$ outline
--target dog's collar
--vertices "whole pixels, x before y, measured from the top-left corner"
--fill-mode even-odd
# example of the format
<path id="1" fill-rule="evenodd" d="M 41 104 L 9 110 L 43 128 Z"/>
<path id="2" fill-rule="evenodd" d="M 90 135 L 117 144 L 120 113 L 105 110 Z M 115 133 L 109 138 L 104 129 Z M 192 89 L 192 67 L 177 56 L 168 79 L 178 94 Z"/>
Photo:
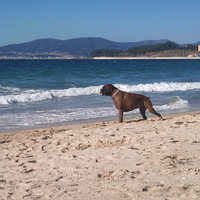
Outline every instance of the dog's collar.
<path id="1" fill-rule="evenodd" d="M 118 88 L 117 91 L 110 97 L 114 98 L 116 96 L 119 91 Z"/>

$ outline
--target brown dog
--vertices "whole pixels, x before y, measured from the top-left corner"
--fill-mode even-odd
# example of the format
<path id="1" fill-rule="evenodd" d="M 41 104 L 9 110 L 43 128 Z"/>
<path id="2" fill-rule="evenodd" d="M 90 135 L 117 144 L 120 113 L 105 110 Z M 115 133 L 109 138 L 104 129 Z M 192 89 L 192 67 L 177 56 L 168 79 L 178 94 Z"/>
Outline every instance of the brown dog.
<path id="1" fill-rule="evenodd" d="M 147 118 L 145 114 L 146 109 L 147 109 L 152 113 L 156 115 L 161 119 L 162 119 L 162 116 L 158 113 L 155 111 L 149 98 L 143 95 L 137 94 L 133 94 L 126 92 L 120 90 L 111 84 L 106 84 L 108 85 L 104 85 L 102 89 L 100 90 L 100 94 L 106 96 L 111 96 L 113 99 L 115 106 L 118 110 L 119 114 L 119 123 L 122 123 L 123 121 L 123 112 L 126 112 L 131 111 L 138 108 L 140 109 L 140 112 L 144 120 L 148 119 Z"/>

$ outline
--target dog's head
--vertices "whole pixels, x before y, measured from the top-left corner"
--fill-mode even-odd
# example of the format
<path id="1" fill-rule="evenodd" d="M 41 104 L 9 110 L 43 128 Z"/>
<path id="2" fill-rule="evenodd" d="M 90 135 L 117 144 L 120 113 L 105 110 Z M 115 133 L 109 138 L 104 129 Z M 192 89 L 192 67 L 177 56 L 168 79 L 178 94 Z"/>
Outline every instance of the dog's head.
<path id="1" fill-rule="evenodd" d="M 112 96 L 113 93 L 115 89 L 117 89 L 114 85 L 110 84 L 106 84 L 108 85 L 104 85 L 102 89 L 100 90 L 100 94 L 106 96 Z"/>

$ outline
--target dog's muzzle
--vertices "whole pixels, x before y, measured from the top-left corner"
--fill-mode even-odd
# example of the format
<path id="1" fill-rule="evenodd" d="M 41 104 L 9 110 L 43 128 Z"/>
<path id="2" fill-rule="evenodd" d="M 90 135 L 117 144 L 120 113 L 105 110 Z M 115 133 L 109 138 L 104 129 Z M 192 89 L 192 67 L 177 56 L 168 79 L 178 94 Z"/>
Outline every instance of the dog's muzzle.
<path id="1" fill-rule="evenodd" d="M 100 93 L 103 97 L 103 89 L 102 90 L 101 88 Z"/>

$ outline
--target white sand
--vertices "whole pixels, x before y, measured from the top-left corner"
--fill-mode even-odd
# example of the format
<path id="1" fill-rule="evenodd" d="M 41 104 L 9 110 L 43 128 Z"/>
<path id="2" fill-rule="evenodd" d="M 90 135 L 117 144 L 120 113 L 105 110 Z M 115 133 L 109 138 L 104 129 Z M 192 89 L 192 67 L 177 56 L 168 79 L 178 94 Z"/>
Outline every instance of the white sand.
<path id="1" fill-rule="evenodd" d="M 0 200 L 9 199 L 34 199 L 69 200 L 73 199 L 84 200 L 153 200 L 157 199 L 162 200 L 177 200 L 200 199 L 200 112 L 194 112 L 175 115 L 169 115 L 163 116 L 165 120 L 161 121 L 156 117 L 151 117 L 146 121 L 142 121 L 138 118 L 131 120 L 127 120 L 121 124 L 117 122 L 99 122 L 88 124 L 73 125 L 43 129 L 12 132 L 0 134 Z"/>

